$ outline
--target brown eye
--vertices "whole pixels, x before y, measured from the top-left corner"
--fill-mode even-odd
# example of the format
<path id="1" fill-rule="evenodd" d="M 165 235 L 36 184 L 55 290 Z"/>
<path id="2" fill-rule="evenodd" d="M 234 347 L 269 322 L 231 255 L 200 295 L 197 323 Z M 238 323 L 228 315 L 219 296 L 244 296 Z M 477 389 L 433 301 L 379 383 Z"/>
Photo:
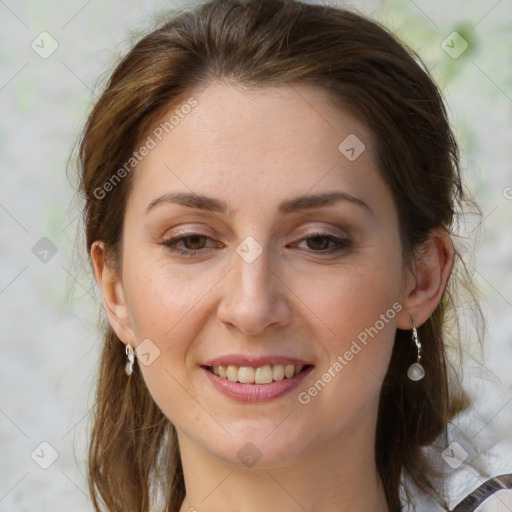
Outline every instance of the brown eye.
<path id="1" fill-rule="evenodd" d="M 195 234 L 190 234 L 165 240 L 161 245 L 165 246 L 169 251 L 180 254 L 187 255 L 194 255 L 198 253 L 211 248 L 211 246 L 206 248 L 205 244 L 208 240 L 213 241 L 211 238 L 205 235 L 193 233 Z"/>
<path id="2" fill-rule="evenodd" d="M 192 250 L 201 249 L 204 242 L 207 238 L 207 237 L 200 235 L 192 235 L 194 236 L 190 236 L 184 237 L 182 239 L 184 243 L 184 244 L 187 248 Z M 185 242 L 189 241 L 190 243 L 188 244 Z"/>
<path id="3" fill-rule="evenodd" d="M 315 237 L 311 237 L 307 238 L 309 247 L 316 250 L 324 250 L 329 248 L 329 244 L 333 242 L 332 241 L 331 237 L 323 236 L 313 236 Z"/>
<path id="4" fill-rule="evenodd" d="M 349 239 L 343 239 L 324 233 L 315 233 L 303 239 L 298 244 L 306 242 L 307 249 L 313 252 L 324 253 L 330 253 L 345 250 L 350 246 L 351 242 Z"/>

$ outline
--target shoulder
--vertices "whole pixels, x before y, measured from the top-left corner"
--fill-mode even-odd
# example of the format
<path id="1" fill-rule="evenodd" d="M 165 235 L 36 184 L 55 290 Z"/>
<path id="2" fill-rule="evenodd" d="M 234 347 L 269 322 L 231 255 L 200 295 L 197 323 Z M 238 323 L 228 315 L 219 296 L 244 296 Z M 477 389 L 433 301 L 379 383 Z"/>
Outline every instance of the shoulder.
<path id="1" fill-rule="evenodd" d="M 512 473 L 494 477 L 484 482 L 455 506 L 450 512 L 501 512 L 499 511 L 507 512 L 512 509 Z"/>

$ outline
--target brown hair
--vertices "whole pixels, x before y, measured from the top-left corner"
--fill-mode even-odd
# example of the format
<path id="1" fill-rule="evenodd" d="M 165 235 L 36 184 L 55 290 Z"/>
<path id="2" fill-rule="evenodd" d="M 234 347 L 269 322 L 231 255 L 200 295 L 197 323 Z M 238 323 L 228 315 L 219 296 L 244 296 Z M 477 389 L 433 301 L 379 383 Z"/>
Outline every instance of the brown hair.
<path id="1" fill-rule="evenodd" d="M 332 7 L 306 4 L 293 0 L 215 0 L 176 16 L 139 41 L 118 65 L 89 116 L 80 146 L 81 190 L 85 196 L 86 249 L 96 240 L 104 241 L 114 264 L 120 265 L 119 253 L 125 207 L 133 173 L 128 172 L 104 198 L 97 193 L 128 160 L 147 129 L 194 90 L 221 78 L 248 88 L 285 84 L 311 84 L 326 90 L 340 109 L 348 109 L 369 126 L 376 138 L 379 170 L 391 189 L 397 207 L 405 262 L 410 262 L 415 250 L 428 239 L 430 229 L 441 226 L 451 231 L 457 213 L 466 200 L 461 182 L 457 146 L 451 131 L 440 93 L 419 60 L 383 27 L 355 13 Z M 96 512 L 104 504 L 109 512 L 148 512 L 156 490 L 164 494 L 166 512 L 177 512 L 184 498 L 185 488 L 174 427 L 155 404 L 136 366 L 130 380 L 124 374 L 124 347 L 109 325 L 105 326 L 88 464 L 89 487 Z M 409 332 L 397 330 L 391 361 L 382 389 L 376 436 L 376 460 L 390 510 L 399 510 L 401 477 L 434 496 L 434 471 L 422 449 L 444 435 L 448 421 L 469 404 L 457 379 L 449 379 L 446 354 L 446 321 L 457 303 L 459 275 L 453 272 L 442 300 L 427 322 L 419 328 L 426 378 L 413 384 L 405 374 L 415 355 Z"/>

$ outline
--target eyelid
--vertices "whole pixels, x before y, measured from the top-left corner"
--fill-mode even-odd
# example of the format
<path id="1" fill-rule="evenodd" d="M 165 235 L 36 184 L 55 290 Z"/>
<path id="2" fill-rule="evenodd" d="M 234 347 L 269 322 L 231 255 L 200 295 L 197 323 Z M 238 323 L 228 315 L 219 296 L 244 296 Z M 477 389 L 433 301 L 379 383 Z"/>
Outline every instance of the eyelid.
<path id="1" fill-rule="evenodd" d="M 354 237 L 349 230 L 346 229 L 341 226 L 334 226 L 330 223 L 330 227 L 326 227 L 322 222 L 322 225 L 309 225 L 306 227 L 300 229 L 298 235 L 294 238 L 297 240 L 301 240 L 305 238 L 317 236 L 325 236 L 332 237 L 338 239 L 347 239 L 353 241 Z"/>
<path id="2" fill-rule="evenodd" d="M 337 234 L 327 231 L 320 229 L 316 230 L 310 231 L 296 238 L 297 241 L 301 241 L 305 239 L 317 237 L 327 237 L 339 240 L 347 240 L 352 238 L 345 233 L 341 234 Z"/>

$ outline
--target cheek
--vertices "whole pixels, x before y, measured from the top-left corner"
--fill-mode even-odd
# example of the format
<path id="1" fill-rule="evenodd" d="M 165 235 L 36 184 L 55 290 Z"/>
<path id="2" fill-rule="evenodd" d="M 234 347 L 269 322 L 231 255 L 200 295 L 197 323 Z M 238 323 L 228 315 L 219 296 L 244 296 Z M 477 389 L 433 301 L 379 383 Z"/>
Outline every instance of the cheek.
<path id="1" fill-rule="evenodd" d="M 317 336 L 323 355 L 318 372 L 321 382 L 313 388 L 305 389 L 304 401 L 315 402 L 319 415 L 321 411 L 320 405 L 339 404 L 329 409 L 333 418 L 357 416 L 358 410 L 378 393 L 388 367 L 396 330 L 396 317 L 402 306 L 400 302 L 401 268 L 392 258 L 387 259 L 369 260 L 363 264 L 334 272 L 315 280 L 315 287 L 311 287 L 311 279 L 301 279 L 302 286 L 294 289 L 299 296 L 307 297 L 306 304 L 316 318 L 315 323 L 318 327 Z"/>
<path id="2" fill-rule="evenodd" d="M 150 364 L 146 365 L 142 355 L 137 362 L 147 386 L 155 401 L 171 421 L 178 420 L 185 414 L 189 419 L 200 414 L 200 410 L 194 412 L 195 405 L 183 388 L 189 388 L 189 373 L 194 363 L 192 359 L 194 340 L 198 338 L 204 325 L 199 319 L 203 305 L 208 298 L 205 292 L 213 288 L 216 279 L 207 273 L 176 272 L 176 270 L 161 264 L 132 264 L 130 276 L 126 273 L 125 286 L 129 300 L 130 319 L 137 345 L 144 340 L 150 340 L 150 352 L 155 353 L 157 357 L 151 357 Z M 140 261 L 145 261 L 141 256 Z"/>
<path id="3" fill-rule="evenodd" d="M 325 334 L 318 339 L 322 346 L 323 357 L 316 370 L 315 379 L 299 390 L 297 398 L 303 406 L 302 412 L 305 418 L 310 417 L 321 418 L 325 437 L 331 436 L 334 440 L 341 431 L 346 432 L 359 429 L 361 419 L 370 406 L 376 409 L 381 388 L 390 360 L 396 328 L 396 315 L 401 309 L 400 303 L 392 299 L 396 296 L 390 291 L 386 294 L 375 289 L 375 284 L 372 279 L 365 280 L 361 276 L 341 280 L 336 287 L 337 291 L 330 294 L 318 294 L 310 299 L 321 313 L 322 322 L 329 328 L 322 330 Z M 337 285 L 331 281 L 331 286 Z"/>
<path id="4" fill-rule="evenodd" d="M 343 388 L 342 395 L 347 390 L 357 389 L 361 392 L 369 385 L 368 391 L 371 393 L 372 384 L 382 380 L 387 370 L 395 335 L 397 314 L 402 308 L 394 293 L 378 293 L 371 281 L 366 283 L 361 279 L 342 279 L 335 293 L 312 296 L 310 304 L 312 309 L 319 311 L 319 315 L 325 328 L 322 329 L 323 335 L 319 337 L 326 358 L 322 362 L 324 367 L 319 369 L 321 373 L 330 371 L 325 380 L 334 380 Z M 334 379 L 332 374 L 344 376 Z M 331 281 L 331 285 L 337 284 Z"/>
<path id="5" fill-rule="evenodd" d="M 190 387 L 188 382 L 189 370 L 187 356 L 202 327 L 198 319 L 198 313 L 205 299 L 205 291 L 213 287 L 215 280 L 207 273 L 200 273 L 180 272 L 160 263 L 152 265 L 141 256 L 138 263 L 135 258 L 126 262 L 130 272 L 126 272 L 125 284 L 132 328 L 137 344 L 149 339 L 153 345 L 149 364 L 140 356 L 137 362 L 147 387 L 156 403 L 164 413 L 176 427 L 186 429 L 186 423 L 191 423 L 207 427 L 203 409 L 190 396 L 186 390 Z"/>
<path id="6" fill-rule="evenodd" d="M 391 309 L 389 316 L 392 316 L 391 328 L 394 324 L 395 311 L 392 307 L 401 300 L 401 267 L 395 262 L 369 261 L 362 263 L 315 274 L 292 277 L 288 280 L 294 279 L 294 292 L 312 312 L 308 315 L 316 317 L 318 326 L 323 328 L 324 338 L 330 340 L 330 344 L 339 344 L 343 345 L 377 322 L 381 316 Z M 385 331 L 391 330 L 386 322 Z"/>
<path id="7" fill-rule="evenodd" d="M 213 287 L 215 283 L 215 277 L 206 272 L 200 272 L 180 271 L 160 263 L 150 264 L 141 257 L 141 264 L 135 263 L 126 274 L 125 285 L 132 326 L 138 340 L 153 337 L 155 342 L 165 345 L 166 340 L 179 340 L 184 326 L 194 325 L 193 319 L 195 310 L 204 298 L 205 292 Z"/>

